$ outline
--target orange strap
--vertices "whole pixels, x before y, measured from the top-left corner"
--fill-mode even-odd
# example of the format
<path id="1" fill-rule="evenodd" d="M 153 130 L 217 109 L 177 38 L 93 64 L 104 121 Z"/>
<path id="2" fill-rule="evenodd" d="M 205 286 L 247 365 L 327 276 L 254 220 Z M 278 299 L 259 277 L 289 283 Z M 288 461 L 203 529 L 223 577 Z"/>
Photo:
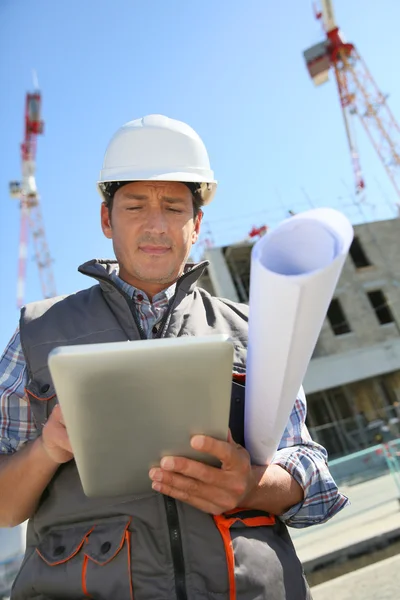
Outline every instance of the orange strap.
<path id="1" fill-rule="evenodd" d="M 84 596 L 88 598 L 92 598 L 91 597 L 88 592 L 86 582 L 86 575 L 88 563 L 88 556 L 84 555 L 83 565 L 82 570 L 82 588 Z"/>
<path id="2" fill-rule="evenodd" d="M 229 600 L 236 600 L 236 586 L 234 569 L 235 563 L 232 541 L 230 533 L 230 527 L 237 519 L 227 519 L 223 516 L 220 515 L 214 516 L 214 520 L 223 540 L 227 563 L 229 587 Z"/>
<path id="3" fill-rule="evenodd" d="M 125 535 L 127 546 L 128 568 L 128 574 L 130 589 L 130 600 L 134 600 L 133 591 L 132 577 L 131 556 L 131 534 L 129 530 L 126 530 Z"/>
<path id="4" fill-rule="evenodd" d="M 268 526 L 273 526 L 276 522 L 276 518 L 274 515 L 268 514 L 263 511 L 248 509 L 237 508 L 222 515 L 218 517 L 227 520 L 233 519 L 232 524 L 238 521 L 249 527 Z"/>
<path id="5" fill-rule="evenodd" d="M 83 593 L 85 597 L 91 598 L 90 594 L 88 593 L 86 580 L 86 576 L 89 558 L 85 553 L 84 556 L 82 570 L 82 587 Z M 92 528 L 87 534 L 84 540 L 85 545 L 88 541 L 88 538 L 91 532 L 94 530 L 95 526 L 92 527 Z"/>
<path id="6" fill-rule="evenodd" d="M 259 516 L 261 517 L 257 517 L 242 519 L 236 519 L 234 520 L 239 521 L 249 527 L 270 526 L 274 525 L 275 523 L 275 517 L 271 516 Z"/>
<path id="7" fill-rule="evenodd" d="M 230 532 L 230 528 L 235 522 L 240 522 L 249 527 L 272 526 L 276 523 L 275 515 L 268 515 L 259 511 L 255 511 L 243 509 L 236 509 L 228 513 L 220 515 L 214 516 L 214 520 L 223 540 L 226 556 L 228 573 L 229 589 L 229 600 L 236 600 L 235 561 L 232 540 Z M 247 517 L 243 516 L 247 513 Z"/>

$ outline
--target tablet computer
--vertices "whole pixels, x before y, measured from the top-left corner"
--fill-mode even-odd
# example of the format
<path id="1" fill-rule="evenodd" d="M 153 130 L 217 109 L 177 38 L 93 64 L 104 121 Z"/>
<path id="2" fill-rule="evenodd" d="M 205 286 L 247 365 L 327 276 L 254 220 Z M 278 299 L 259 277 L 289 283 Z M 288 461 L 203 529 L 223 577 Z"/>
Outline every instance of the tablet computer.
<path id="1" fill-rule="evenodd" d="M 148 475 L 149 469 L 158 464 L 164 455 L 184 456 L 218 466 L 218 460 L 190 448 L 190 439 L 195 434 L 206 434 L 225 441 L 228 433 L 232 379 L 233 345 L 226 335 L 213 335 L 202 337 L 181 337 L 58 347 L 49 354 L 49 368 L 64 418 L 84 492 L 88 496 L 110 496 L 143 494 L 151 491 L 151 482 Z"/>

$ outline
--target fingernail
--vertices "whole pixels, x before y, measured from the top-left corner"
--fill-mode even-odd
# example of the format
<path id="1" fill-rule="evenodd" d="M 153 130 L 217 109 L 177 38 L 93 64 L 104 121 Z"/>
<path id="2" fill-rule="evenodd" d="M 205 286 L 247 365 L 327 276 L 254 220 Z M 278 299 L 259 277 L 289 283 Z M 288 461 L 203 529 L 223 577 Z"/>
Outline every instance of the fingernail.
<path id="1" fill-rule="evenodd" d="M 152 480 L 158 481 L 162 481 L 162 472 L 158 469 L 154 468 L 150 470 L 149 475 Z"/>
<path id="2" fill-rule="evenodd" d="M 203 448 L 205 439 L 204 436 L 200 435 L 197 435 L 192 438 L 191 443 L 192 447 L 199 450 Z"/>
<path id="3" fill-rule="evenodd" d="M 152 489 L 156 491 L 160 491 L 161 489 L 161 484 L 157 482 L 153 482 L 152 485 Z"/>
<path id="4" fill-rule="evenodd" d="M 164 457 L 161 461 L 161 467 L 167 470 L 173 470 L 175 465 L 174 466 L 174 462 L 173 458 L 168 457 Z"/>

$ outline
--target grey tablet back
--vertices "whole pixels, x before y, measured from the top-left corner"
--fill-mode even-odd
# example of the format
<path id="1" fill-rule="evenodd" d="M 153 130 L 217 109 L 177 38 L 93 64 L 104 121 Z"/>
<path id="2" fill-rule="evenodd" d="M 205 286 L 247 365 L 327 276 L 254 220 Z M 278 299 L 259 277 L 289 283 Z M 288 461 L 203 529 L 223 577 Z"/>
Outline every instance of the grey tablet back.
<path id="1" fill-rule="evenodd" d="M 214 335 L 205 337 L 187 337 L 62 347 L 53 350 L 49 356 L 49 367 L 63 414 L 84 491 L 87 496 L 111 496 L 148 493 L 152 490 L 148 473 L 151 466 L 158 465 L 162 456 L 185 456 L 218 466 L 217 460 L 190 449 L 190 437 L 198 432 L 220 439 L 227 439 L 229 420 L 233 354 L 233 346 L 226 335 Z"/>

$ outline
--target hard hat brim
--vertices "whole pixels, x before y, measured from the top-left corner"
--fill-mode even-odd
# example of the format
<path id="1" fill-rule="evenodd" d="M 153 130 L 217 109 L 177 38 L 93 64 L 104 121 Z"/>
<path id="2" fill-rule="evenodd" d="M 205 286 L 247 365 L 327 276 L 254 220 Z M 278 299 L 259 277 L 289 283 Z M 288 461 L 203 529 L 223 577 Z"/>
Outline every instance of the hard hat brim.
<path id="1" fill-rule="evenodd" d="M 155 181 L 170 181 L 186 183 L 198 183 L 200 188 L 200 194 L 204 205 L 210 204 L 215 194 L 217 187 L 217 181 L 211 179 L 211 181 L 193 170 L 193 172 L 184 171 L 180 172 L 148 173 L 130 173 L 122 172 L 116 173 L 113 168 L 111 173 L 106 173 L 102 170 L 101 178 L 97 183 L 97 188 L 103 201 L 107 201 L 100 184 L 116 182 Z"/>

